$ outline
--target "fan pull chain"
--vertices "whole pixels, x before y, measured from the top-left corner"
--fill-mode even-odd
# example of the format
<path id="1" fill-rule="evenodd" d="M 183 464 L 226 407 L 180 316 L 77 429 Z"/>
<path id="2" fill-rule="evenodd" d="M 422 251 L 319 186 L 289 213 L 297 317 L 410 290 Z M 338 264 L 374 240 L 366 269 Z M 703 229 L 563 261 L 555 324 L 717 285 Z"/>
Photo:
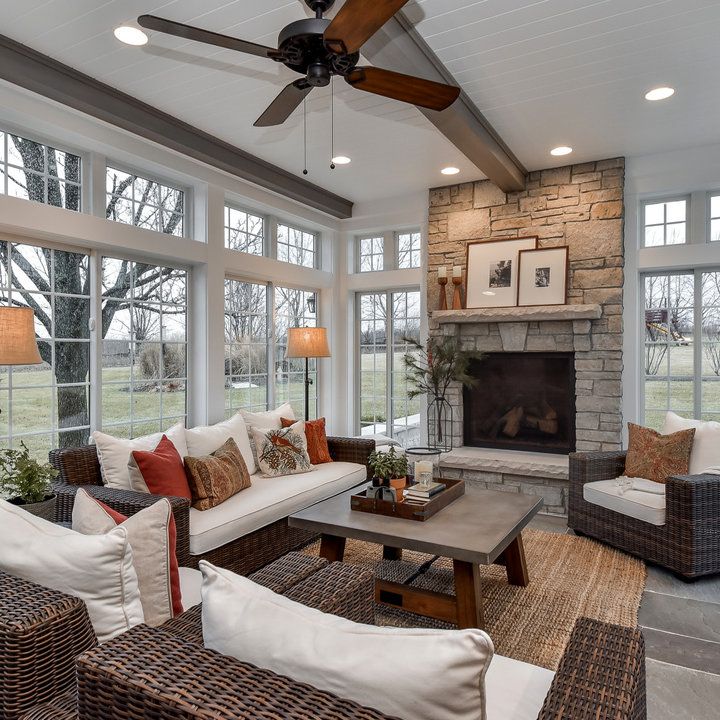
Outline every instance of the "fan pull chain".
<path id="1" fill-rule="evenodd" d="M 303 124 L 304 146 L 304 164 L 303 175 L 308 175 L 307 162 L 307 98 L 304 98 L 303 103 Z"/>
<path id="2" fill-rule="evenodd" d="M 331 84 L 330 82 L 331 90 L 331 160 L 330 169 L 333 170 L 337 167 L 334 162 L 335 153 L 334 155 L 334 77 L 331 77 Z"/>

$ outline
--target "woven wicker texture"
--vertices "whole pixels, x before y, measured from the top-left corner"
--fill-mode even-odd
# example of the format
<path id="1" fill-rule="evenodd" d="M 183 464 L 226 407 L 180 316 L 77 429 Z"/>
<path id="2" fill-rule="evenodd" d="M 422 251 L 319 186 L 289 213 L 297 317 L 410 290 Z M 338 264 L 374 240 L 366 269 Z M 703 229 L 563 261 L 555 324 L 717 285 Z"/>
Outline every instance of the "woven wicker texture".
<path id="1" fill-rule="evenodd" d="M 74 660 L 82 652 L 95 646 L 96 640 L 84 603 L 80 600 L 4 573 L 0 570 L 0 719 L 14 720 L 37 704 L 44 703 L 73 688 L 75 675 Z"/>
<path id="2" fill-rule="evenodd" d="M 350 720 L 381 720 L 384 715 L 303 684 L 295 683 L 267 671 L 205 649 L 194 643 L 185 641 L 163 630 L 139 626 L 82 656 L 78 662 L 78 712 L 82 720 L 103 720 L 118 718 L 163 720 L 197 718 L 264 720 Z"/>
<path id="3" fill-rule="evenodd" d="M 693 578 L 720 572 L 720 476 L 708 475 L 669 478 L 666 482 L 666 523 L 662 526 L 656 526 L 586 502 L 583 497 L 583 487 L 585 483 L 616 478 L 624 473 L 625 453 L 578 453 L 570 456 L 570 487 L 568 524 L 573 529 L 640 557 L 647 561 L 661 565 L 686 578 Z"/>
<path id="4" fill-rule="evenodd" d="M 523 534 L 531 583 L 528 587 L 508 585 L 504 567 L 496 565 L 481 568 L 486 628 L 499 654 L 551 669 L 556 669 L 577 619 L 584 616 L 628 627 L 637 626 L 637 614 L 646 578 L 646 570 L 643 563 L 620 552 L 588 539 L 527 529 Z M 381 546 L 348 539 L 344 561 L 372 569 L 378 577 L 396 582 L 406 582 L 414 576 L 413 586 L 445 593 L 454 592 L 452 561 L 446 558 L 437 558 L 419 553 L 404 551 L 402 561 L 383 561 Z M 376 616 L 377 624 L 411 627 L 453 627 L 448 624 L 393 608 L 378 605 Z M 316 543 L 304 551 L 315 555 L 319 548 Z"/>
<path id="5" fill-rule="evenodd" d="M 186 499 L 171 499 L 177 530 L 177 552 L 179 565 L 197 568 L 200 560 L 204 559 L 216 565 L 243 575 L 248 575 L 290 552 L 300 548 L 317 537 L 313 534 L 303 530 L 289 527 L 285 518 L 278 521 L 214 550 L 201 555 L 189 555 L 189 504 Z M 102 486 L 102 480 L 95 446 L 90 445 L 83 447 L 55 450 L 50 453 L 50 461 L 60 473 L 56 487 L 58 495 L 57 520 L 66 522 L 71 519 L 74 496 L 77 486 L 101 486 L 90 490 L 91 494 L 125 515 L 132 514 L 156 501 L 158 497 L 121 490 L 115 490 Z M 366 466 L 370 454 L 375 448 L 375 440 L 329 437 L 328 445 L 333 461 L 358 463 Z"/>
<path id="6" fill-rule="evenodd" d="M 74 681 L 72 689 L 48 702 L 37 706 L 22 716 L 19 720 L 77 720 L 77 698 L 75 684 Z"/>

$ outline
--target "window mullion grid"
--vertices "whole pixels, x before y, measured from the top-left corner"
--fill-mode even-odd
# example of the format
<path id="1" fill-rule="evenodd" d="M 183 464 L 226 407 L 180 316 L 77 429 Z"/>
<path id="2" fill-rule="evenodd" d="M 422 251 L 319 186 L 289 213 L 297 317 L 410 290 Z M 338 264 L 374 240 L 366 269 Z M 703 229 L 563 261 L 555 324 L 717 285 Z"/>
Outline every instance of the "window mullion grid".
<path id="1" fill-rule="evenodd" d="M 277 374 L 275 370 L 276 364 L 276 318 L 275 287 L 274 283 L 268 283 L 266 287 L 266 314 L 268 325 L 266 334 L 267 338 L 267 370 L 268 374 L 267 385 L 267 397 L 268 407 L 275 408 L 277 405 L 276 398 L 277 394 L 276 389 L 276 378 Z"/>
<path id="2" fill-rule="evenodd" d="M 392 291 L 387 291 L 386 296 L 386 414 L 386 429 L 389 437 L 394 437 L 393 407 L 392 403 L 393 387 L 392 364 L 394 344 L 394 316 L 393 295 Z"/>
<path id="3" fill-rule="evenodd" d="M 702 270 L 696 269 L 694 273 L 694 338 L 693 343 L 694 347 L 693 360 L 694 373 L 693 392 L 694 417 L 698 419 L 702 419 L 703 368 L 702 370 L 703 346 L 702 329 L 703 303 Z"/>

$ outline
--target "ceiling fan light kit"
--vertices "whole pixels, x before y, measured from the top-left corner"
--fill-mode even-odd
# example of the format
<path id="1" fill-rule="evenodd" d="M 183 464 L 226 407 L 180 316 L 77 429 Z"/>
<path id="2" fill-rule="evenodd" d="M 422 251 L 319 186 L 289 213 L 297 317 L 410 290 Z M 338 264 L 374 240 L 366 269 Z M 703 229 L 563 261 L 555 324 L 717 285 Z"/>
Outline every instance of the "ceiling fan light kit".
<path id="1" fill-rule="evenodd" d="M 304 0 L 316 16 L 291 23 L 280 32 L 276 49 L 150 15 L 139 16 L 138 22 L 143 28 L 271 59 L 304 76 L 284 88 L 254 124 L 258 127 L 282 125 L 314 88 L 328 86 L 333 76 L 342 76 L 349 85 L 360 90 L 438 111 L 444 110 L 456 100 L 461 91 L 457 87 L 373 67 L 358 67 L 360 47 L 371 37 L 410 0 L 348 0 L 332 20 L 322 17 L 334 4 L 334 0 Z"/>

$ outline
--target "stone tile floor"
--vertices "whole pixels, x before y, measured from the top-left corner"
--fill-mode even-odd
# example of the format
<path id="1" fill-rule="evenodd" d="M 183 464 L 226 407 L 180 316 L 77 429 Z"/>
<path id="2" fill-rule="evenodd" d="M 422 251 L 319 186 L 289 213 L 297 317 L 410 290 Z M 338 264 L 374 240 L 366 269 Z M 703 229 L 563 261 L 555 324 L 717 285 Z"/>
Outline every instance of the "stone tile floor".
<path id="1" fill-rule="evenodd" d="M 645 634 L 647 658 L 648 720 L 715 720 L 720 718 L 720 577 L 699 580 L 693 583 L 685 583 L 668 572 L 650 565 L 638 620 Z M 538 515 L 530 527 L 552 532 L 570 532 L 564 518 Z"/>

